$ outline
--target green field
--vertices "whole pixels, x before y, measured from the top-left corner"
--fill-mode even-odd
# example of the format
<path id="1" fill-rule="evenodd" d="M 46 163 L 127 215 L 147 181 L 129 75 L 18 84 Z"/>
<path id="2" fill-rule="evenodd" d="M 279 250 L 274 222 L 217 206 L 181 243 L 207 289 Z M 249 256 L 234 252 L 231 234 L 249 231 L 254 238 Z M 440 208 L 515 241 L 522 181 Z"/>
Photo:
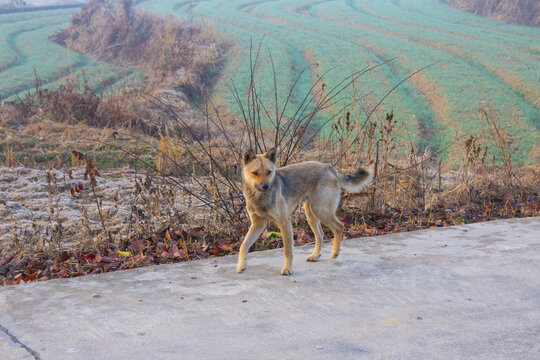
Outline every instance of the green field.
<path id="1" fill-rule="evenodd" d="M 540 29 L 506 24 L 460 12 L 436 0 L 362 0 L 314 1 L 266 0 L 258 1 L 202 0 L 184 1 L 146 0 L 138 7 L 160 14 L 174 14 L 180 18 L 211 23 L 219 32 L 229 35 L 238 44 L 223 78 L 245 86 L 249 80 L 249 44 L 252 39 L 256 46 L 263 36 L 263 57 L 259 70 L 262 91 L 268 90 L 267 96 L 270 100 L 273 78 L 266 48 L 271 50 L 278 77 L 278 87 L 282 89 L 282 98 L 302 68 L 314 62 L 319 64 L 315 72 L 320 74 L 333 67 L 327 80 L 329 87 L 354 71 L 397 56 L 397 59 L 381 69 L 361 78 L 356 84 L 359 94 L 368 94 L 368 100 L 375 104 L 390 89 L 415 70 L 435 62 L 439 63 L 414 77 L 389 96 L 383 104 L 384 110 L 395 110 L 402 125 L 398 130 L 398 136 L 413 140 L 419 147 L 430 145 L 437 149 L 444 148 L 457 134 L 479 133 L 481 126 L 478 116 L 479 102 L 489 100 L 504 122 L 511 124 L 512 141 L 518 145 L 514 158 L 529 162 L 537 159 L 540 140 Z M 311 78 L 307 76 L 297 89 L 299 99 L 311 86 Z M 217 93 L 232 101 L 224 80 L 217 86 Z"/>
<path id="2" fill-rule="evenodd" d="M 86 56 L 69 50 L 49 40 L 49 36 L 66 27 L 69 23 L 71 16 L 79 8 L 67 8 L 63 9 L 56 9 L 0 14 L 0 100 L 9 100 L 21 95 L 35 88 L 35 74 L 39 76 L 44 86 L 51 87 L 57 86 L 63 83 L 68 75 L 80 75 L 80 79 L 85 79 L 96 85 L 103 84 L 110 86 L 128 77 L 133 75 L 134 71 L 107 64 L 100 64 Z"/>
<path id="3" fill-rule="evenodd" d="M 273 83 L 272 68 L 268 55 L 270 49 L 277 74 L 278 96 L 283 100 L 292 83 L 305 67 L 316 62 L 320 65 L 300 81 L 292 97 L 297 103 L 308 91 L 316 75 L 332 69 L 325 81 L 328 89 L 355 71 L 397 56 L 394 61 L 360 78 L 355 84 L 357 95 L 366 95 L 367 106 L 375 104 L 395 85 L 417 69 L 438 62 L 398 88 L 382 103 L 382 110 L 395 112 L 400 126 L 395 132 L 399 138 L 415 143 L 419 148 L 444 149 L 456 135 L 479 134 L 482 126 L 477 113 L 481 102 L 488 101 L 498 113 L 503 123 L 508 124 L 516 150 L 514 158 L 528 164 L 539 160 L 540 128 L 540 29 L 507 24 L 457 11 L 437 0 L 263 0 L 259 1 L 249 0 L 147 0 L 138 2 L 138 8 L 159 14 L 173 14 L 182 19 L 206 22 L 236 42 L 223 75 L 215 88 L 215 95 L 233 107 L 235 102 L 226 84 L 233 81 L 242 93 L 249 81 L 249 46 L 252 41 L 256 46 L 264 36 L 261 59 L 257 70 L 260 91 L 271 104 Z M 68 24 L 71 9 L 0 15 L 0 95 L 4 99 L 33 88 L 34 67 L 47 84 L 55 85 L 69 73 L 84 72 L 114 81 L 123 78 L 122 70 L 112 66 L 100 65 L 85 56 L 69 51 L 47 40 L 48 35 Z"/>

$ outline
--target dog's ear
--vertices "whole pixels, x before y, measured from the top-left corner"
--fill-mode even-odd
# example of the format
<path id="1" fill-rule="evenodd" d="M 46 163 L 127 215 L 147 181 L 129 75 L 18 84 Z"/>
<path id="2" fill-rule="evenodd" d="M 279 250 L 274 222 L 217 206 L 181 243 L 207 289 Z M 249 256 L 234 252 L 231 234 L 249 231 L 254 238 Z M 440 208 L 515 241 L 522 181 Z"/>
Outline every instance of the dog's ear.
<path id="1" fill-rule="evenodd" d="M 243 156 L 243 164 L 245 165 L 252 161 L 256 156 L 256 154 L 253 150 L 249 149 L 251 150 L 246 151 Z"/>
<path id="2" fill-rule="evenodd" d="M 265 153 L 265 157 L 267 158 L 274 163 L 276 162 L 277 153 L 277 149 L 274 147 L 273 147 Z"/>

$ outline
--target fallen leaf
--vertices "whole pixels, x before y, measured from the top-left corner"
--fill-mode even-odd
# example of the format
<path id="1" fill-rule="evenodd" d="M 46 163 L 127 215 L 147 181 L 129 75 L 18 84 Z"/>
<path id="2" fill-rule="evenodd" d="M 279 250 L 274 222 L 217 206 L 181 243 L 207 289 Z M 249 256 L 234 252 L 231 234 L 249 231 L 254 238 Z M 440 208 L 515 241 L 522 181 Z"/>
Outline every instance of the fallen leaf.
<path id="1" fill-rule="evenodd" d="M 136 241 L 135 241 L 128 246 L 128 249 L 134 251 L 142 251 L 145 249 L 145 245 L 143 240 L 141 239 Z"/>
<path id="2" fill-rule="evenodd" d="M 181 257 L 181 255 L 177 246 L 175 245 L 171 245 L 168 250 L 168 254 L 177 259 Z"/>

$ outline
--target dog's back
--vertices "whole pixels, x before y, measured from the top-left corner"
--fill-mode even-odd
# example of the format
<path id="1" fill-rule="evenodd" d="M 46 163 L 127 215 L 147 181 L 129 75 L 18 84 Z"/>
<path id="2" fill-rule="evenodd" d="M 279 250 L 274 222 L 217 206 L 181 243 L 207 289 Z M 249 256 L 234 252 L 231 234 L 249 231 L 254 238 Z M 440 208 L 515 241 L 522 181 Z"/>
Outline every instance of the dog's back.
<path id="1" fill-rule="evenodd" d="M 282 191 L 285 198 L 299 201 L 307 194 L 316 194 L 326 190 L 343 188 L 349 192 L 354 193 L 361 191 L 372 179 L 373 175 L 371 169 L 362 167 L 354 173 L 350 175 L 342 175 L 332 166 L 315 161 L 308 161 L 283 167 L 276 169 L 276 177 L 281 179 L 283 183 Z"/>

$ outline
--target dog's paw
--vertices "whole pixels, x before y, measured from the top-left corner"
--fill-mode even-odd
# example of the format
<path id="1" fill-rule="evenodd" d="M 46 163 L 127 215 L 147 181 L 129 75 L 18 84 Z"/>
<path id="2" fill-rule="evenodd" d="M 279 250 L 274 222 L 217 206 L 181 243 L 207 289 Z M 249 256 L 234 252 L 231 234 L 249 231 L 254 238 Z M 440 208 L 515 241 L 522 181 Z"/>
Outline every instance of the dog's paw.
<path id="1" fill-rule="evenodd" d="M 292 274 L 292 272 L 289 268 L 285 268 L 285 266 L 281 271 L 281 275 L 283 275 L 287 276 Z"/>
<path id="2" fill-rule="evenodd" d="M 306 258 L 306 261 L 311 262 L 317 262 L 319 259 L 321 254 L 317 255 L 312 254 L 310 255 Z"/>
<path id="3" fill-rule="evenodd" d="M 335 252 L 332 252 L 331 254 L 331 258 L 337 258 L 339 255 L 339 251 Z"/>
<path id="4" fill-rule="evenodd" d="M 243 273 L 246 268 L 245 264 L 240 265 L 240 263 L 237 267 L 236 271 L 238 274 Z"/>

